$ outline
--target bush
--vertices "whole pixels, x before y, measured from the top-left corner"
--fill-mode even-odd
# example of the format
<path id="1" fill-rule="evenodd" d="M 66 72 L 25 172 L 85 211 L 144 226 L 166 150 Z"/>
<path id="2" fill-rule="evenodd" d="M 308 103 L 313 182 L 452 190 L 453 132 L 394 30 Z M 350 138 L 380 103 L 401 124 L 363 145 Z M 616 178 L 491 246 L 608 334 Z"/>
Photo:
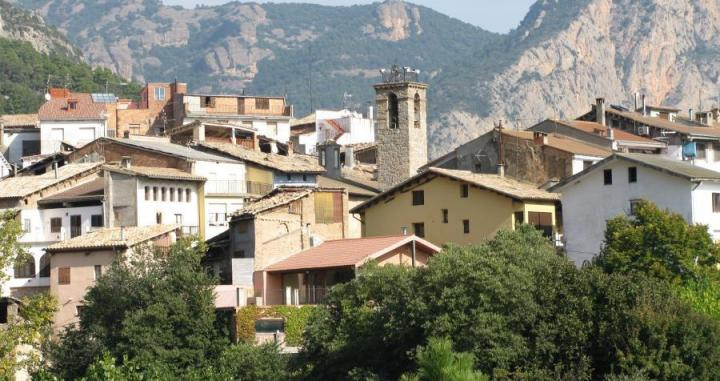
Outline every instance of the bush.
<path id="1" fill-rule="evenodd" d="M 455 353 L 452 349 L 452 340 L 445 338 L 446 339 L 431 338 L 427 346 L 419 349 L 416 358 L 418 369 L 417 374 L 403 376 L 402 381 L 433 381 L 437 380 L 452 381 L 486 381 L 489 379 L 481 373 L 474 371 L 474 359 L 471 354 L 463 353 Z"/>
<path id="2" fill-rule="evenodd" d="M 245 343 L 253 343 L 256 335 L 255 326 L 255 321 L 260 318 L 267 317 L 283 318 L 285 323 L 285 340 L 287 345 L 292 346 L 299 346 L 302 342 L 302 336 L 309 318 L 312 312 L 316 307 L 310 306 L 303 306 L 299 307 L 289 306 L 276 306 L 259 308 L 255 306 L 247 306 L 238 310 L 236 314 L 236 329 L 238 342 Z"/>

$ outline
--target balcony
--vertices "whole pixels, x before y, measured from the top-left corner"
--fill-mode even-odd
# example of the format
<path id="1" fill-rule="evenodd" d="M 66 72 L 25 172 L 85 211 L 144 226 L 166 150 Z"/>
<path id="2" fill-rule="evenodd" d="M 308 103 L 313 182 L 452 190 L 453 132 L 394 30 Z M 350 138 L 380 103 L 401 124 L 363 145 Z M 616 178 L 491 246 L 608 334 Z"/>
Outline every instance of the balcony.
<path id="1" fill-rule="evenodd" d="M 272 184 L 240 180 L 208 180 L 205 185 L 206 194 L 211 195 L 265 195 L 274 189 Z"/>
<path id="2" fill-rule="evenodd" d="M 323 287 L 310 285 L 302 288 L 293 288 L 287 287 L 283 292 L 282 299 L 285 305 L 316 305 L 322 303 L 327 293 L 331 289 L 328 287 Z"/>

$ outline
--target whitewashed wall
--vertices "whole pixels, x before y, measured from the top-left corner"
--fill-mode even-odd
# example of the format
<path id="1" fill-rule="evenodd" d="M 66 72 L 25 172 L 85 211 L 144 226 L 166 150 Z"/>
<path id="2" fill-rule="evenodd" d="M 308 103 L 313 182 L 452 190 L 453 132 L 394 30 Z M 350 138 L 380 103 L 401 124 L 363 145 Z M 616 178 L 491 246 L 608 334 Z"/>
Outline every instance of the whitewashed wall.
<path id="1" fill-rule="evenodd" d="M 137 212 L 138 220 L 138 226 L 148 226 L 157 224 L 156 213 L 161 213 L 162 220 L 159 223 L 168 225 L 177 224 L 176 215 L 180 215 L 182 219 L 181 225 L 199 227 L 198 190 L 198 182 L 180 181 L 158 180 L 138 178 L 137 202 L 138 208 Z M 189 203 L 185 196 L 183 192 L 183 202 L 178 201 L 177 189 L 191 189 L 191 198 Z M 159 196 L 157 201 L 154 200 L 152 193 L 153 187 L 158 187 Z M 163 187 L 168 188 L 166 201 L 162 201 L 161 191 Z M 170 201 L 169 192 L 169 188 L 175 188 L 175 201 Z M 148 201 L 145 200 L 145 186 L 149 187 L 151 194 Z"/>
<path id="2" fill-rule="evenodd" d="M 87 121 L 40 121 L 41 139 L 41 154 L 50 154 L 59 151 L 59 145 L 61 141 L 65 141 L 75 146 L 82 145 L 90 142 L 95 139 L 106 136 L 106 122 L 103 120 Z M 55 136 L 53 131 L 57 129 L 63 131 L 62 140 Z M 93 135 L 84 136 L 87 131 L 92 131 Z"/>

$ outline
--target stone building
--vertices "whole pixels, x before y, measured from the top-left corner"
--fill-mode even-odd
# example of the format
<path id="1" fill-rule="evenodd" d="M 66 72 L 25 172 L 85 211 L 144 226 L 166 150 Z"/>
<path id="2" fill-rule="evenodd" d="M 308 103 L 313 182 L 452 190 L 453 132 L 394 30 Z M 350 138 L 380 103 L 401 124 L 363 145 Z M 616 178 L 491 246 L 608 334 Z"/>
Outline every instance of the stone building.
<path id="1" fill-rule="evenodd" d="M 383 70 L 383 82 L 374 86 L 376 93 L 377 115 L 376 138 L 378 145 L 378 179 L 380 183 L 387 185 L 394 185 L 416 174 L 418 169 L 427 162 L 427 85 L 417 81 L 417 72 L 407 68 L 394 67 L 389 71 Z"/>

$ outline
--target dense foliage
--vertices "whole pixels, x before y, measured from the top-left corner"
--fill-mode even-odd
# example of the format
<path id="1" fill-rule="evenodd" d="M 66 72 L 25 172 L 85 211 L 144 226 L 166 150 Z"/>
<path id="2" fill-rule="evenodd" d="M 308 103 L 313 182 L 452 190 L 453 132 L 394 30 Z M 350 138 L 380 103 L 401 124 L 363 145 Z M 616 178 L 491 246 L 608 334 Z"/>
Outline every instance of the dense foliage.
<path id="1" fill-rule="evenodd" d="M 28 43 L 0 38 L 0 114 L 35 113 L 44 101 L 44 95 L 48 87 L 69 87 L 72 91 L 87 92 L 105 92 L 106 90 L 124 98 L 138 98 L 141 87 L 135 83 L 125 84 L 123 80 L 107 69 L 101 68 L 94 69 L 76 59 L 56 54 L 49 55 L 38 52 Z"/>
<path id="2" fill-rule="evenodd" d="M 250 343 L 254 342 L 256 333 L 255 326 L 255 321 L 260 318 L 266 317 L 281 318 L 284 320 L 284 325 L 285 341 L 288 346 L 297 346 L 301 344 L 302 340 L 302 335 L 308 320 L 312 312 L 316 307 L 310 306 L 295 307 L 291 306 L 274 306 L 259 308 L 255 306 L 247 306 L 238 310 L 235 315 L 236 333 L 237 340 L 241 342 Z"/>
<path id="3" fill-rule="evenodd" d="M 430 337 L 452 337 L 455 351 L 470 353 L 476 360 L 476 368 L 494 379 L 561 380 L 598 380 L 611 375 L 635 376 L 640 373 L 652 379 L 714 379 L 720 376 L 720 327 L 717 322 L 697 313 L 675 296 L 665 283 L 639 275 L 606 274 L 595 268 L 579 270 L 555 252 L 537 232 L 525 228 L 518 232 L 502 232 L 486 243 L 472 248 L 451 247 L 432 260 L 428 269 L 416 270 L 389 267 L 368 269 L 354 281 L 334 288 L 327 299 L 328 308 L 317 311 L 307 328 L 305 346 L 299 357 L 306 379 L 341 379 L 358 374 L 391 381 L 416 368 L 413 358 L 417 347 L 425 345 Z"/>
<path id="4" fill-rule="evenodd" d="M 433 381 L 437 380 L 452 381 L 486 381 L 489 379 L 481 373 L 474 370 L 474 359 L 472 355 L 467 353 L 455 353 L 452 349 L 452 341 L 449 339 L 430 338 L 427 346 L 418 350 L 416 357 L 418 372 L 411 375 L 405 375 L 400 379 L 403 381 Z"/>

